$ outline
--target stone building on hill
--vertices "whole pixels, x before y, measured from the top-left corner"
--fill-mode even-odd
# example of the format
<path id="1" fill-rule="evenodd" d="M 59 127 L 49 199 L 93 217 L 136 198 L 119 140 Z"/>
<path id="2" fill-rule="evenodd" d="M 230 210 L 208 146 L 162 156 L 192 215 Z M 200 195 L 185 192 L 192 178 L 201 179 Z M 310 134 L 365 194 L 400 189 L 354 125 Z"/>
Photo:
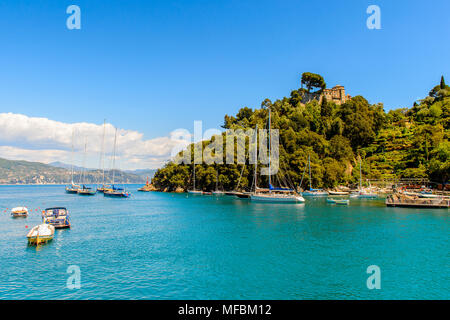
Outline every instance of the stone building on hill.
<path id="1" fill-rule="evenodd" d="M 340 105 L 351 99 L 351 96 L 345 94 L 345 90 L 344 86 L 338 85 L 330 89 L 324 89 L 323 91 L 323 95 L 327 100 L 328 101 L 332 101 L 338 105 Z"/>

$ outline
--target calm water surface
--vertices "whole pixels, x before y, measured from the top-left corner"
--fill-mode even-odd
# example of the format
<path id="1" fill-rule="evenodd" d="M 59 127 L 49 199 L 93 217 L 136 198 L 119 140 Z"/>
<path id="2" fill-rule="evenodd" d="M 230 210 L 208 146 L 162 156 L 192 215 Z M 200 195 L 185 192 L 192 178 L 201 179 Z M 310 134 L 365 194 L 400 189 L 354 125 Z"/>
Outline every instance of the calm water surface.
<path id="1" fill-rule="evenodd" d="M 330 206 L 322 199 L 310 200 L 304 205 L 257 204 L 227 197 L 191 196 L 184 194 L 136 193 L 137 186 L 128 187 L 134 193 L 130 199 L 110 199 L 102 196 L 87 197 L 65 194 L 63 186 L 0 186 L 0 299 L 420 299 L 450 299 L 450 274 L 449 211 L 386 208 L 381 201 L 361 201 L 352 199 L 349 207 Z M 26 235 L 29 228 L 41 223 L 40 213 L 34 209 L 63 205 L 70 210 L 72 225 L 71 230 L 56 230 L 54 241 L 38 248 L 27 246 Z M 368 290 L 366 268 L 374 264 L 381 268 L 381 290 Z M 66 287 L 69 265 L 78 265 L 81 270 L 81 288 L 71 290 Z M 34 210 L 27 219 L 11 219 L 8 208 L 24 205 Z"/>

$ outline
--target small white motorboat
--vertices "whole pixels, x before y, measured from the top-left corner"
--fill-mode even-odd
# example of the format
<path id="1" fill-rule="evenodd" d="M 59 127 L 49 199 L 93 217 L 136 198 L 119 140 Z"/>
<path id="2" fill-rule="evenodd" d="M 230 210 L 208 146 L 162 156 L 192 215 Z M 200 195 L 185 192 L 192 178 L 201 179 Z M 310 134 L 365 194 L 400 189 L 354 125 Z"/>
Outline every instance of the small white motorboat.
<path id="1" fill-rule="evenodd" d="M 305 202 L 305 200 L 302 196 L 294 194 L 280 194 L 260 193 L 255 193 L 250 195 L 251 200 L 254 201 L 264 202 L 285 203 L 301 203 Z"/>
<path id="2" fill-rule="evenodd" d="M 191 194 L 198 195 L 202 195 L 203 193 L 203 191 L 197 190 L 188 190 L 188 193 Z"/>
<path id="3" fill-rule="evenodd" d="M 329 193 L 329 195 L 336 196 L 344 196 L 349 195 L 349 192 L 339 191 L 328 191 Z"/>
<path id="4" fill-rule="evenodd" d="M 329 203 L 339 205 L 349 205 L 350 201 L 347 199 L 336 199 L 329 198 L 327 199 L 327 203 Z"/>
<path id="5" fill-rule="evenodd" d="M 27 217 L 28 215 L 28 209 L 25 207 L 16 207 L 11 210 L 11 215 L 14 217 Z"/>
<path id="6" fill-rule="evenodd" d="M 40 225 L 33 227 L 27 235 L 28 243 L 34 245 L 38 245 L 41 243 L 45 243 L 52 240 L 54 236 L 55 228 L 55 227 L 49 224 L 40 224 Z"/>

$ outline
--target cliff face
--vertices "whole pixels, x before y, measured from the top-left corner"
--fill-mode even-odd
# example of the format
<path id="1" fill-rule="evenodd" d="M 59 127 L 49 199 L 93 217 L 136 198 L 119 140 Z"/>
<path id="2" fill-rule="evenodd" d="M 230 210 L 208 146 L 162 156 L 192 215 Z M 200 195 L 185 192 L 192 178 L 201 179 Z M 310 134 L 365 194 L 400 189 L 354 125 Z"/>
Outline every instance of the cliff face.
<path id="1" fill-rule="evenodd" d="M 0 157 L 0 184 L 60 184 L 69 183 L 71 178 L 70 170 L 64 168 L 56 167 L 37 162 L 20 161 L 1 159 Z M 142 183 L 146 180 L 143 177 L 133 174 L 120 171 L 115 171 L 116 182 L 121 183 Z M 88 170 L 85 174 L 85 182 L 88 184 L 101 182 L 103 174 L 101 170 Z M 74 180 L 76 183 L 80 182 L 81 175 L 80 172 L 75 172 L 74 176 Z M 107 182 L 111 176 L 111 172 L 108 171 L 105 174 Z"/>

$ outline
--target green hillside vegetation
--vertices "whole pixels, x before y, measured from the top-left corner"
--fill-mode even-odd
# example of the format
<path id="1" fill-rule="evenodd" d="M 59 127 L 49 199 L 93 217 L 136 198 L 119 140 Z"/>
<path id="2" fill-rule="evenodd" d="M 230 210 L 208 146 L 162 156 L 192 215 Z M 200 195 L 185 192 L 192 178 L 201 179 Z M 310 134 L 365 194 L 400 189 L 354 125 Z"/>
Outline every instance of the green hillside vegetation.
<path id="1" fill-rule="evenodd" d="M 70 182 L 70 170 L 37 162 L 33 162 L 13 160 L 8 160 L 0 158 L 0 184 L 61 184 Z M 116 181 L 122 183 L 141 183 L 145 181 L 144 178 L 134 174 L 124 172 L 117 170 L 115 174 Z M 102 178 L 102 170 L 89 170 L 85 172 L 86 179 L 86 183 L 90 184 L 99 182 Z M 74 177 L 75 182 L 79 182 L 81 173 L 77 172 Z M 107 178 L 113 174 L 109 170 L 105 174 Z"/>
<path id="2" fill-rule="evenodd" d="M 427 97 L 417 102 L 410 108 L 403 108 L 384 112 L 382 103 L 371 105 L 363 96 L 356 96 L 342 105 L 337 105 L 319 97 L 326 85 L 321 76 L 308 73 L 302 75 L 302 88 L 292 91 L 290 95 L 274 102 L 267 99 L 263 102 L 260 109 L 243 108 L 234 116 L 225 115 L 223 129 L 233 129 L 266 128 L 268 120 L 268 108 L 272 109 L 272 128 L 280 130 L 280 172 L 272 179 L 275 183 L 298 187 L 306 188 L 309 184 L 308 174 L 302 176 L 310 154 L 311 159 L 312 181 L 314 187 L 330 188 L 339 185 L 348 185 L 357 184 L 359 177 L 359 159 L 362 159 L 362 170 L 364 178 L 375 180 L 397 180 L 403 178 L 423 178 L 439 183 L 448 182 L 450 171 L 450 146 L 449 142 L 450 110 L 450 89 L 442 76 L 440 84 L 433 88 Z M 231 165 L 227 164 L 216 165 L 197 164 L 196 169 L 196 184 L 198 189 L 207 190 L 215 190 L 217 171 L 219 187 L 225 190 L 234 190 L 237 186 L 241 171 L 243 172 L 239 187 L 247 190 L 251 189 L 253 178 L 253 165 Z M 192 188 L 192 175 L 193 165 L 178 165 L 170 161 L 166 166 L 157 171 L 151 183 L 160 190 L 173 191 L 179 187 L 185 189 Z M 258 177 L 259 185 L 267 185 L 267 176 Z M 202 141 L 203 149 L 212 141 Z M 316 97 L 306 101 L 312 95 Z"/>

